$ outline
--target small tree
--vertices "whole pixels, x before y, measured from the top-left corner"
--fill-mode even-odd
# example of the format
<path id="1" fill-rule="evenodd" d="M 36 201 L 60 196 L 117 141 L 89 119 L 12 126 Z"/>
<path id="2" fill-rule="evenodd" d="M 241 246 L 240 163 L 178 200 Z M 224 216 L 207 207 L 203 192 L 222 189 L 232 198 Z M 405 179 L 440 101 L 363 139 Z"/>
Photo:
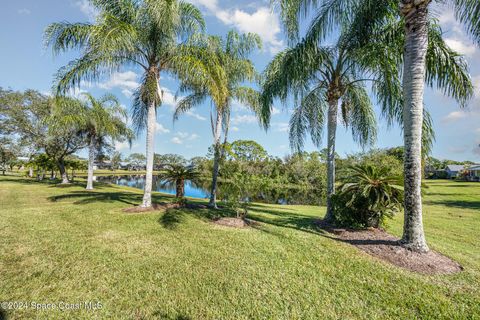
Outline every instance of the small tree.
<path id="1" fill-rule="evenodd" d="M 120 152 L 116 151 L 111 155 L 111 167 L 114 172 L 115 172 L 116 169 L 120 168 L 122 160 L 122 155 Z"/>
<path id="2" fill-rule="evenodd" d="M 379 168 L 368 165 L 363 166 L 359 165 L 355 165 L 348 168 L 349 173 L 340 189 L 338 195 L 334 196 L 334 221 L 338 224 L 353 227 L 378 227 L 385 222 L 386 217 L 391 217 L 396 213 L 402 211 L 403 197 L 403 192 L 402 181 L 397 176 L 388 176 L 388 168 Z"/>
<path id="3" fill-rule="evenodd" d="M 177 163 L 163 164 L 161 170 L 159 177 L 162 181 L 163 186 L 171 184 L 175 185 L 176 194 L 176 198 L 180 199 L 184 198 L 185 194 L 185 181 L 188 180 L 192 181 L 193 183 L 198 182 L 200 175 L 196 168 L 192 165 L 185 166 L 185 165 Z"/>

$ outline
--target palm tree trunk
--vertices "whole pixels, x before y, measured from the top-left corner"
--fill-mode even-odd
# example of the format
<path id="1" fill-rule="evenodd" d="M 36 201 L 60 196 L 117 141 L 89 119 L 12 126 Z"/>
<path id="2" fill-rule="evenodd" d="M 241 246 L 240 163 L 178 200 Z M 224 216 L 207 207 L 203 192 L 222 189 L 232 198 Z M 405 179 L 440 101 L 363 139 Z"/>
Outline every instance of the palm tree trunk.
<path id="1" fill-rule="evenodd" d="M 211 194 L 209 204 L 210 207 L 217 208 L 216 203 L 217 184 L 219 169 L 219 165 L 221 154 L 221 142 L 220 144 L 223 116 L 221 111 L 217 109 L 217 115 L 216 122 L 214 130 L 214 162 L 212 175 L 212 179 Z"/>
<path id="2" fill-rule="evenodd" d="M 413 4 L 414 0 L 402 0 L 402 13 L 405 17 L 405 25 L 406 39 L 404 55 L 404 73 L 403 77 L 404 103 L 403 117 L 405 150 L 404 163 L 405 180 L 404 185 L 405 192 L 404 209 L 404 226 L 402 244 L 409 249 L 420 252 L 427 252 L 429 249 L 426 242 L 423 228 L 422 213 L 421 181 L 422 175 L 421 171 L 422 165 L 421 160 L 422 140 L 423 106 L 425 75 L 426 54 L 428 43 L 428 32 L 427 28 L 428 20 L 427 13 L 430 0 L 426 0 L 419 4 Z"/>
<path id="3" fill-rule="evenodd" d="M 155 104 L 151 103 L 148 108 L 147 121 L 146 146 L 146 176 L 144 192 L 143 201 L 141 206 L 146 208 L 147 207 L 151 207 L 152 203 L 151 197 L 152 193 L 153 172 L 154 152 L 154 138 L 156 119 L 156 115 Z"/>
<path id="4" fill-rule="evenodd" d="M 336 134 L 337 122 L 338 104 L 338 100 L 335 99 L 330 101 L 329 100 L 328 120 L 327 129 L 328 133 L 327 150 L 328 154 L 327 155 L 327 212 L 324 220 L 331 222 L 333 219 L 332 196 L 335 192 L 335 146 Z"/>
<path id="5" fill-rule="evenodd" d="M 184 190 L 184 179 L 177 179 L 176 182 L 176 197 L 179 198 L 183 198 L 185 193 Z"/>
<path id="6" fill-rule="evenodd" d="M 33 168 L 31 167 L 29 167 L 29 171 L 28 175 L 31 179 L 33 176 Z"/>
<path id="7" fill-rule="evenodd" d="M 94 169 L 95 149 L 95 140 L 93 136 L 90 138 L 89 149 L 88 168 L 87 184 L 86 189 L 87 190 L 93 190 L 93 179 Z"/>
<path id="8" fill-rule="evenodd" d="M 62 182 L 60 183 L 64 184 L 68 184 L 69 182 L 68 175 L 66 171 L 65 166 L 63 159 L 59 159 L 57 162 L 58 166 L 61 176 Z"/>

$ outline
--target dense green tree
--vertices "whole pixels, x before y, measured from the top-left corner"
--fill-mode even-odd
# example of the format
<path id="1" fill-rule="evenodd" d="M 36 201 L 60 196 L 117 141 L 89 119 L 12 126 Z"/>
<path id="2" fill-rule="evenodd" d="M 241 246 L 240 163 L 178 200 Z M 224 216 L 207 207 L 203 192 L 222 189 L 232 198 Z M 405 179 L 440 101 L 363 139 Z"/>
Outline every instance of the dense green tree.
<path id="1" fill-rule="evenodd" d="M 133 122 L 138 133 L 146 128 L 146 145 L 147 173 L 142 207 L 151 207 L 151 198 L 154 152 L 154 138 L 156 122 L 156 108 L 162 104 L 163 92 L 160 86 L 160 75 L 165 72 L 181 76 L 193 72 L 194 68 L 189 47 L 183 43 L 192 35 L 204 29 L 204 22 L 201 12 L 193 5 L 184 1 L 146 0 L 142 1 L 128 0 L 93 0 L 92 3 L 99 13 L 94 23 L 74 23 L 62 22 L 51 24 L 45 32 L 47 44 L 52 46 L 55 53 L 72 49 L 81 49 L 81 56 L 59 71 L 56 91 L 63 93 L 74 86 L 80 86 L 82 80 L 96 81 L 103 75 L 111 73 L 123 66 L 134 66 L 142 71 L 142 81 L 134 96 L 133 110 Z"/>

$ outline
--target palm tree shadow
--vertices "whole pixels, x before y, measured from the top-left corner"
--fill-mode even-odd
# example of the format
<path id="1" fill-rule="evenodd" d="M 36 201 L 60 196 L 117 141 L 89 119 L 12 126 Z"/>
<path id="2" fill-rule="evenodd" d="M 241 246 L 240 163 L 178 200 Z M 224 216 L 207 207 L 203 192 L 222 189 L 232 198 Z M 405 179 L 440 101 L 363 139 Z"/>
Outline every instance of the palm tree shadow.
<path id="1" fill-rule="evenodd" d="M 276 210 L 265 208 L 265 207 L 253 204 L 251 207 L 252 211 L 249 211 L 248 218 L 255 221 L 279 227 L 287 228 L 301 231 L 319 235 L 325 235 L 325 230 L 318 224 L 319 218 L 317 217 L 301 214 L 289 209 Z M 258 229 L 262 231 L 262 228 Z"/>
<path id="2" fill-rule="evenodd" d="M 138 194 L 125 192 L 97 192 L 80 191 L 72 192 L 66 194 L 51 196 L 47 198 L 49 201 L 54 202 L 70 199 L 79 199 L 72 203 L 79 205 L 92 203 L 97 202 L 120 202 L 131 205 L 136 205 L 142 200 L 142 196 Z"/>
<path id="3" fill-rule="evenodd" d="M 425 202 L 426 204 L 433 205 L 440 205 L 450 207 L 465 209 L 480 209 L 480 201 L 457 200 L 430 200 Z"/>

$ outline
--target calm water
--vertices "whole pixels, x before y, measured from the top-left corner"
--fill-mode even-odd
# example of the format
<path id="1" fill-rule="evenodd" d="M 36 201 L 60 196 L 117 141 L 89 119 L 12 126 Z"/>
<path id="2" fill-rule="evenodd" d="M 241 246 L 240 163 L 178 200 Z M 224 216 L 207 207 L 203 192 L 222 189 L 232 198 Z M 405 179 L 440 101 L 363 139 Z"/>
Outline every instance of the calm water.
<path id="1" fill-rule="evenodd" d="M 261 193 L 250 198 L 255 202 L 260 202 L 282 204 L 306 204 L 317 205 L 325 202 L 325 196 L 321 189 L 314 189 L 306 190 L 301 188 L 288 186 L 276 186 L 262 191 Z M 145 175 L 123 175 L 121 176 L 96 176 L 96 181 L 143 189 L 145 184 Z M 200 185 L 196 185 L 187 180 L 185 183 L 185 196 L 195 198 L 209 198 L 210 181 L 206 181 Z M 162 181 L 158 179 L 158 176 L 153 176 L 153 191 L 175 195 L 175 185 L 163 185 Z M 228 199 L 229 192 L 230 188 L 228 183 L 219 182 L 218 189 L 217 198 L 224 200 Z"/>
<path id="2" fill-rule="evenodd" d="M 145 175 L 125 175 L 123 176 L 96 176 L 96 181 L 124 186 L 132 187 L 140 189 L 144 189 L 145 181 Z M 208 198 L 209 193 L 205 190 L 198 186 L 195 186 L 192 182 L 187 180 L 185 183 L 185 196 L 189 197 L 198 198 Z M 175 185 L 163 185 L 161 180 L 159 180 L 157 176 L 153 176 L 153 191 L 171 194 L 175 195 Z"/>

